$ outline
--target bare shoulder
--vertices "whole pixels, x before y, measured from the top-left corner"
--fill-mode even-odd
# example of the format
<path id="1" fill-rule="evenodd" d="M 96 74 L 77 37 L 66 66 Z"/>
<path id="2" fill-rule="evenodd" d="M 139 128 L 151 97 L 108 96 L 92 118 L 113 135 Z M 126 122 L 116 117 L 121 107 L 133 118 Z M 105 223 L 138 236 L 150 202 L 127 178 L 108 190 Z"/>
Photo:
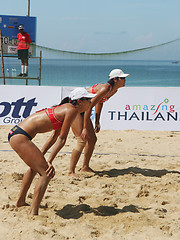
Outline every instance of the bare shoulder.
<path id="1" fill-rule="evenodd" d="M 74 116 L 76 114 L 77 110 L 72 104 L 66 103 L 64 104 L 59 106 L 55 108 L 55 113 L 59 120 L 63 120 L 65 117 L 66 116 L 72 116 L 72 115 Z"/>
<path id="2" fill-rule="evenodd" d="M 61 105 L 57 106 L 56 107 L 55 111 L 57 108 L 57 111 L 66 111 L 72 109 L 73 109 L 73 105 L 69 103 L 66 103 Z"/>
<path id="3" fill-rule="evenodd" d="M 65 108 L 66 114 L 71 115 L 76 115 L 78 111 L 77 107 L 73 106 L 75 105 L 69 104 L 64 104 L 66 105 Z"/>
<path id="4" fill-rule="evenodd" d="M 98 92 L 108 92 L 110 90 L 110 86 L 109 85 L 105 83 L 106 84 L 99 84 L 97 91 L 98 89 Z"/>

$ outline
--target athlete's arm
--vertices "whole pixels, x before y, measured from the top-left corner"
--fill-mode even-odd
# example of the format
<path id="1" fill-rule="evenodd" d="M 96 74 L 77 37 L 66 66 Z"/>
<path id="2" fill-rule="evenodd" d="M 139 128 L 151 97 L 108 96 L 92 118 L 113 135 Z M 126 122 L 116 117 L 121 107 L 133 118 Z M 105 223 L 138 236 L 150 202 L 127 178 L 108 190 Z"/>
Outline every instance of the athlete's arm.
<path id="1" fill-rule="evenodd" d="M 72 123 L 76 116 L 78 112 L 77 109 L 73 109 L 71 108 L 69 109 L 68 109 L 63 122 L 61 130 L 59 136 L 56 141 L 56 142 L 53 147 L 50 155 L 48 161 L 51 164 L 54 159 L 59 151 L 61 150 L 65 143 L 70 129 Z"/>
<path id="2" fill-rule="evenodd" d="M 60 129 L 56 130 L 54 130 L 52 134 L 46 142 L 42 148 L 41 151 L 43 154 L 44 156 L 45 154 L 52 146 L 56 141 L 60 133 Z"/>
<path id="3" fill-rule="evenodd" d="M 95 124 L 95 131 L 96 133 L 100 131 L 100 117 L 103 105 L 103 103 L 99 102 L 96 104 L 96 109 Z"/>
<path id="4" fill-rule="evenodd" d="M 98 92 L 97 92 L 95 97 L 91 99 L 91 104 L 87 111 L 85 112 L 84 119 L 84 126 L 81 136 L 83 140 L 87 140 L 88 136 L 88 127 L 90 119 L 92 109 L 103 97 L 107 95 L 109 91 L 109 87 L 108 85 L 104 85 L 103 87 L 98 90 Z"/>

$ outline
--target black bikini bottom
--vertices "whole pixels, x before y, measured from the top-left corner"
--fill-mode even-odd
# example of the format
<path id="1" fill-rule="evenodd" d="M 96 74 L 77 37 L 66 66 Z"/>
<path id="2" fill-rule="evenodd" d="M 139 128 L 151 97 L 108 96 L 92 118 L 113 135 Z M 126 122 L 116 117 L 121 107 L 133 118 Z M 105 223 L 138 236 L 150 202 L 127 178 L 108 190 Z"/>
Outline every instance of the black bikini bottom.
<path id="1" fill-rule="evenodd" d="M 26 132 L 18 126 L 17 125 L 13 127 L 10 131 L 8 135 L 8 141 L 10 141 L 10 139 L 13 135 L 20 134 L 27 136 L 31 141 L 32 139 L 32 137 Z"/>

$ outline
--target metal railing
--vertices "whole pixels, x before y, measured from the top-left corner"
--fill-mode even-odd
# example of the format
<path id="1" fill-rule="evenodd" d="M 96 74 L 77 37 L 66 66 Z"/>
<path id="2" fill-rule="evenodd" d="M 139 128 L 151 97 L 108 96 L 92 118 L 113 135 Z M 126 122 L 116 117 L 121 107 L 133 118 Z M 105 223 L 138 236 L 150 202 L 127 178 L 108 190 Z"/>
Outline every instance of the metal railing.
<path id="1" fill-rule="evenodd" d="M 31 80 L 38 80 L 39 87 L 41 84 L 41 67 L 42 55 L 42 51 L 40 51 L 40 56 L 38 57 L 29 57 L 32 59 L 39 59 L 39 75 L 38 77 L 34 77 L 26 76 L 28 77 L 20 76 L 5 76 L 5 74 L 2 75 L 4 76 L 0 76 L 0 79 L 3 78 L 3 85 L 7 84 L 6 83 L 6 81 L 4 80 L 8 79 L 12 79 L 16 80 L 21 79 L 25 79 L 26 81 L 26 85 L 28 85 L 28 81 Z M 17 56 L 3 56 L 3 58 L 17 58 Z M 2 65 L 2 73 L 4 72 L 3 67 L 4 69 L 4 62 Z"/>

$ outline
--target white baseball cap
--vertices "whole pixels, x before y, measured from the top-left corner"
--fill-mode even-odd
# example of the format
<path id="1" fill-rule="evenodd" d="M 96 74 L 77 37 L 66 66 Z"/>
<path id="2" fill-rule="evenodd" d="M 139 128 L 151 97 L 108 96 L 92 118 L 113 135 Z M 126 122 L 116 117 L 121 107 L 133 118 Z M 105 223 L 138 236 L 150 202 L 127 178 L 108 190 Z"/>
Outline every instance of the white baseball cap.
<path id="1" fill-rule="evenodd" d="M 128 77 L 129 75 L 130 74 L 126 74 L 120 69 L 114 69 L 110 72 L 109 77 L 109 79 L 116 78 L 117 77 L 121 77 L 119 78 L 124 77 Z"/>
<path id="2" fill-rule="evenodd" d="M 84 97 L 85 98 L 92 98 L 96 96 L 96 94 L 92 94 L 88 92 L 85 88 L 77 88 L 75 89 L 69 94 L 69 98 L 72 100 L 76 100 Z"/>

